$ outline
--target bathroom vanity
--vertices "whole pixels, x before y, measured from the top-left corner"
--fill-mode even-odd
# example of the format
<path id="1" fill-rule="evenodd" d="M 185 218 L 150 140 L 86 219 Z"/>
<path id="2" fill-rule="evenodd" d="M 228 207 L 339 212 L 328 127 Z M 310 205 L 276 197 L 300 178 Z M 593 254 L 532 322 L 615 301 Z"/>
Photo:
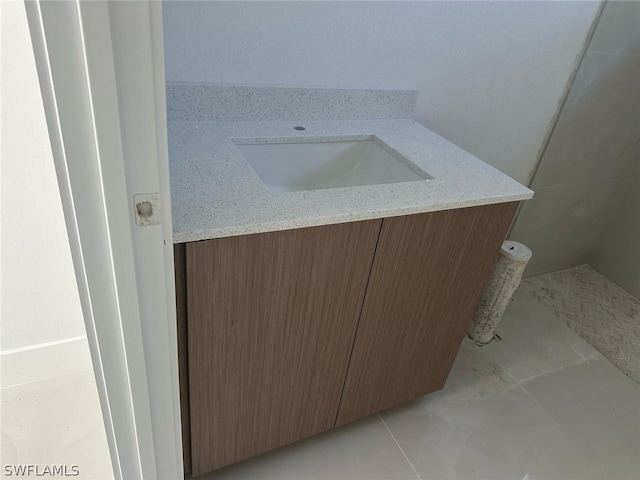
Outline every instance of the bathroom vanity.
<path id="1" fill-rule="evenodd" d="M 176 120 L 169 123 L 182 412 L 186 470 L 196 476 L 409 401 L 443 387 L 468 324 L 520 201 L 531 197 L 531 191 L 410 119 L 379 118 L 362 120 L 254 121 Z M 308 148 L 326 150 L 339 149 L 300 173 Z M 365 156 L 354 160 L 350 156 L 356 150 Z M 284 157 L 293 150 L 292 164 Z M 339 169 L 352 159 L 353 167 Z M 270 146 L 297 145 L 294 149 Z"/>

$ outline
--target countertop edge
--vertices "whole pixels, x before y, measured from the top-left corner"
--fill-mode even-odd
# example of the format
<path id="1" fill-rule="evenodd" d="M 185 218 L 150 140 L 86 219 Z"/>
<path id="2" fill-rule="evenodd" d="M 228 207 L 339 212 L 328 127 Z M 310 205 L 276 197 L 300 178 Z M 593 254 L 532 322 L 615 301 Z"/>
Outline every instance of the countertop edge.
<path id="1" fill-rule="evenodd" d="M 518 202 L 530 199 L 534 196 L 534 192 L 530 190 L 524 193 L 487 198 L 483 198 L 437 205 L 416 206 L 390 209 L 386 211 L 361 212 L 352 214 L 338 214 L 330 216 L 309 217 L 266 222 L 256 224 L 232 226 L 226 226 L 183 232 L 174 232 L 173 239 L 173 245 L 177 244 L 221 238 L 272 232 L 329 225 L 394 217 L 465 208 L 504 203 Z"/>

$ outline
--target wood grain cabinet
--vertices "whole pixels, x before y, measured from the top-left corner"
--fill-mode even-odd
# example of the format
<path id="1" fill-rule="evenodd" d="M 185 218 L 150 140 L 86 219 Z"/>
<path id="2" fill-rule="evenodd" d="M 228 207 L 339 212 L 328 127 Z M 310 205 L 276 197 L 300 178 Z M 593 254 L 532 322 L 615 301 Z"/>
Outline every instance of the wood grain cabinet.
<path id="1" fill-rule="evenodd" d="M 336 426 L 409 401 L 443 387 L 462 340 L 515 211 L 514 204 L 499 204 L 385 219 L 381 231 L 337 419 Z"/>
<path id="2" fill-rule="evenodd" d="M 185 468 L 195 476 L 408 401 L 443 387 L 469 321 L 516 209 L 515 202 L 383 219 L 201 241 L 176 246 L 176 278 Z"/>
<path id="3" fill-rule="evenodd" d="M 190 415 L 192 474 L 197 475 L 329 429 L 334 425 L 381 221 L 375 220 L 194 242 L 186 245 L 186 280 Z"/>

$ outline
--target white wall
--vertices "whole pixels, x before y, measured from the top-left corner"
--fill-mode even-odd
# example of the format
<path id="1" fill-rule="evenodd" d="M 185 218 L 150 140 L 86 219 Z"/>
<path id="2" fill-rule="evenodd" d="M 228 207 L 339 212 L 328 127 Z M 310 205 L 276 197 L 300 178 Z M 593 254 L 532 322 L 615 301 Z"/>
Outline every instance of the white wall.
<path id="1" fill-rule="evenodd" d="M 25 10 L 23 2 L 0 2 L 1 46 L 1 174 L 1 275 L 0 359 L 2 363 L 1 386 L 18 383 L 35 379 L 33 375 L 46 377 L 54 372 L 47 363 L 77 363 L 78 368 L 90 367 L 82 316 L 59 194 Z M 65 342 L 72 340 L 66 347 L 42 345 L 52 342 Z M 27 366 L 25 358 L 37 358 L 39 365 Z M 42 347 L 52 354 L 43 353 Z"/>
<path id="2" fill-rule="evenodd" d="M 225 84 L 358 87 L 398 87 L 419 89 L 419 96 L 415 119 L 523 183 L 527 183 L 537 162 L 538 153 L 599 7 L 598 2 L 180 2 L 164 3 L 166 76 L 168 82 L 195 82 Z"/>

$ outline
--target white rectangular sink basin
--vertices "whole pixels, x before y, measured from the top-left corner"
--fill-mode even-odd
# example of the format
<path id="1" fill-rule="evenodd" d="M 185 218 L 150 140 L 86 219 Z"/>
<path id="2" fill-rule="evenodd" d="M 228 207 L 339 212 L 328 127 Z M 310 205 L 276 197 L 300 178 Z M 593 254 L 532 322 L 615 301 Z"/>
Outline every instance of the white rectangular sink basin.
<path id="1" fill-rule="evenodd" d="M 241 140 L 234 140 L 238 149 L 248 162 L 268 189 L 274 192 L 283 192 L 406 182 L 423 181 L 433 178 L 374 136 L 365 139 L 350 141 L 331 140 L 325 141 L 305 141 L 299 138 L 289 140 L 285 143 L 245 143 Z"/>

